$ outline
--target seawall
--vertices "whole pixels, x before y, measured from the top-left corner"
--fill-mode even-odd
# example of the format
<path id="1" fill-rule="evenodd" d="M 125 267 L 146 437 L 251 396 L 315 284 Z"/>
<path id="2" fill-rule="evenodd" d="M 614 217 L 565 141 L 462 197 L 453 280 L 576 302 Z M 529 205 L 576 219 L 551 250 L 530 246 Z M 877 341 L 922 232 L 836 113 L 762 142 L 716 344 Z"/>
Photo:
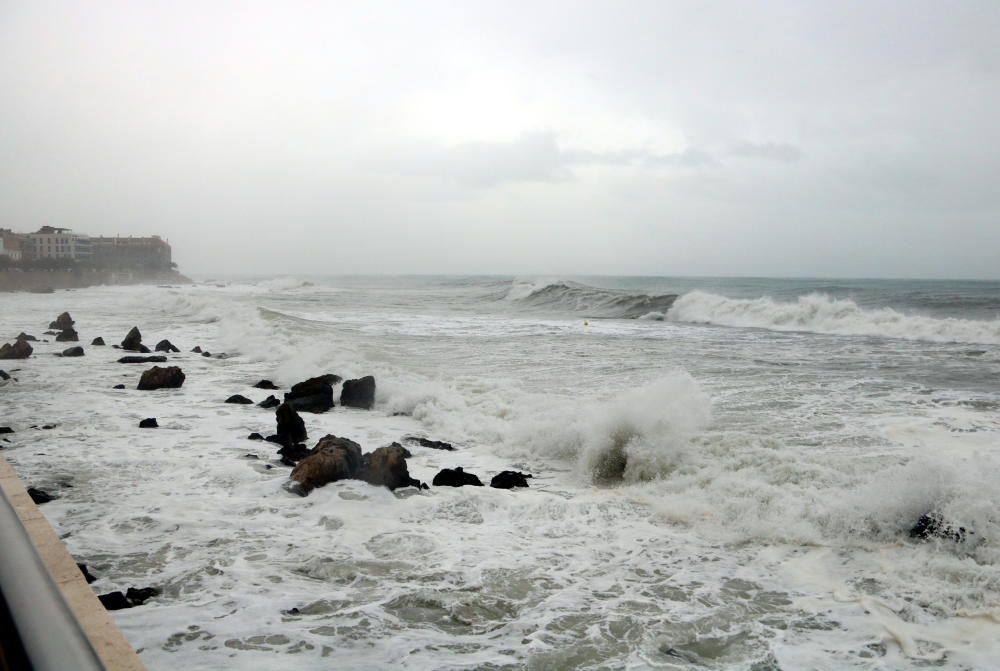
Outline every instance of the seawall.
<path id="1" fill-rule="evenodd" d="M 189 279 L 175 271 L 152 272 L 95 270 L 81 269 L 48 271 L 44 270 L 30 270 L 9 269 L 0 271 L 0 292 L 24 291 L 35 292 L 46 292 L 53 290 L 79 288 L 102 285 L 153 284 L 168 283 L 166 284 L 190 283 Z"/>

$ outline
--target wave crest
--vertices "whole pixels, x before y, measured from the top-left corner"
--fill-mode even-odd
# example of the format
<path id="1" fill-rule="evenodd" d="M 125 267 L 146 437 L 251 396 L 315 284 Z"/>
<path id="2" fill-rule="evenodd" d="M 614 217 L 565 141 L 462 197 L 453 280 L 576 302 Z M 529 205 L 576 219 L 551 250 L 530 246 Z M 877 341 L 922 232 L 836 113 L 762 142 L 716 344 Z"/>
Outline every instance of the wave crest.
<path id="1" fill-rule="evenodd" d="M 751 299 L 735 299 L 700 291 L 693 291 L 678 298 L 666 314 L 669 321 L 740 327 L 760 328 L 779 331 L 802 331 L 828 334 L 885 337 L 937 342 L 951 342 L 1000 344 L 1000 319 L 989 321 L 952 318 L 935 318 L 917 315 L 907 315 L 891 308 L 863 309 L 850 299 L 834 299 L 827 295 L 815 293 L 802 296 L 793 302 L 779 302 L 767 297 Z"/>
<path id="2" fill-rule="evenodd" d="M 659 294 L 632 293 L 594 287 L 574 282 L 557 280 L 544 280 L 533 282 L 514 281 L 506 295 L 506 299 L 531 308 L 565 312 L 579 313 L 595 317 L 636 319 L 652 313 L 665 313 L 678 297 L 674 294 Z"/>

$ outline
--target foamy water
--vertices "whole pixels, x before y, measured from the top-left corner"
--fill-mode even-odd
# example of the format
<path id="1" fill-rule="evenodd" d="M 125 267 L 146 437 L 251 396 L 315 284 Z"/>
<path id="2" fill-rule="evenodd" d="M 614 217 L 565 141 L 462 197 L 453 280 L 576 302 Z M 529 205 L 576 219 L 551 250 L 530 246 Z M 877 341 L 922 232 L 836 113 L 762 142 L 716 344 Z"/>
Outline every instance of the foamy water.
<path id="1" fill-rule="evenodd" d="M 61 310 L 71 310 L 87 354 L 81 360 L 52 357 L 64 344 L 40 343 L 29 361 L 0 363 L 19 380 L 0 389 L 3 422 L 17 429 L 3 453 L 27 482 L 62 497 L 42 508 L 78 559 L 91 565 L 98 592 L 155 584 L 164 595 L 114 616 L 149 668 L 650 668 L 779 669 L 991 668 L 1000 656 L 1000 440 L 995 288 L 978 286 L 825 286 L 787 281 L 767 285 L 635 279 L 606 282 L 525 278 L 281 278 L 206 283 L 182 288 L 124 287 L 0 297 L 2 333 L 40 333 Z M 266 394 L 249 386 L 264 377 L 286 386 L 320 372 L 377 377 L 376 408 L 303 415 L 312 443 L 327 432 L 349 437 L 369 450 L 412 433 L 455 443 L 456 453 L 411 447 L 410 472 L 426 482 L 442 467 L 462 466 L 484 479 L 508 468 L 534 473 L 529 490 L 460 489 L 386 490 L 358 482 L 334 483 L 302 499 L 282 489 L 289 470 L 277 464 L 272 445 L 245 440 L 247 433 L 273 430 L 273 411 L 221 403 L 233 393 L 261 401 Z M 149 346 L 166 336 L 183 350 L 170 358 L 188 374 L 182 390 L 134 391 L 142 367 L 116 364 L 120 351 L 87 345 L 95 335 L 116 343 L 136 323 Z M 911 541 L 906 533 L 920 515 L 933 510 L 973 532 L 964 543 Z M 139 431 L 138 420 L 154 415 L 162 428 Z M 197 344 L 226 360 L 186 353 Z"/>

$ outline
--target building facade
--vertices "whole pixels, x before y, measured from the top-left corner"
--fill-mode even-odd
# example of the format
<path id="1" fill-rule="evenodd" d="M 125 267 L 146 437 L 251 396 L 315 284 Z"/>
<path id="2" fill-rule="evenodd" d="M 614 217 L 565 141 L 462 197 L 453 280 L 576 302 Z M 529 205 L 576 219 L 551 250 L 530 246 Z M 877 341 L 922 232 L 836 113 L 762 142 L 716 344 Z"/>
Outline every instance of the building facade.
<path id="1" fill-rule="evenodd" d="M 0 256 L 15 262 L 22 260 L 22 240 L 24 236 L 15 233 L 8 229 L 0 229 Z"/>
<path id="2" fill-rule="evenodd" d="M 92 247 L 92 261 L 95 266 L 115 270 L 148 270 L 152 271 L 167 270 L 171 269 L 171 246 L 158 236 L 140 237 L 117 237 L 96 237 L 91 239 Z"/>
<path id="3" fill-rule="evenodd" d="M 89 236 L 73 232 L 72 229 L 43 226 L 37 231 L 28 235 L 26 254 L 30 259 L 67 259 L 84 262 L 90 260 L 92 255 L 92 244 Z"/>

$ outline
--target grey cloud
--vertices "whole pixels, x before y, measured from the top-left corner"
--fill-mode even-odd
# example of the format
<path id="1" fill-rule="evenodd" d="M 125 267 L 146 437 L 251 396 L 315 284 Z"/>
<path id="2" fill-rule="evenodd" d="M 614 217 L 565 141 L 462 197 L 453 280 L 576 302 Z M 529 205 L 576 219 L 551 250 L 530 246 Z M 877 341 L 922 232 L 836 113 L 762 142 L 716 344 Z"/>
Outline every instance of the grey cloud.
<path id="1" fill-rule="evenodd" d="M 744 142 L 736 145 L 730 149 L 729 154 L 735 157 L 765 159 L 790 163 L 798 161 L 802 158 L 803 152 L 797 147 L 791 144 L 767 142 L 759 143 Z"/>

